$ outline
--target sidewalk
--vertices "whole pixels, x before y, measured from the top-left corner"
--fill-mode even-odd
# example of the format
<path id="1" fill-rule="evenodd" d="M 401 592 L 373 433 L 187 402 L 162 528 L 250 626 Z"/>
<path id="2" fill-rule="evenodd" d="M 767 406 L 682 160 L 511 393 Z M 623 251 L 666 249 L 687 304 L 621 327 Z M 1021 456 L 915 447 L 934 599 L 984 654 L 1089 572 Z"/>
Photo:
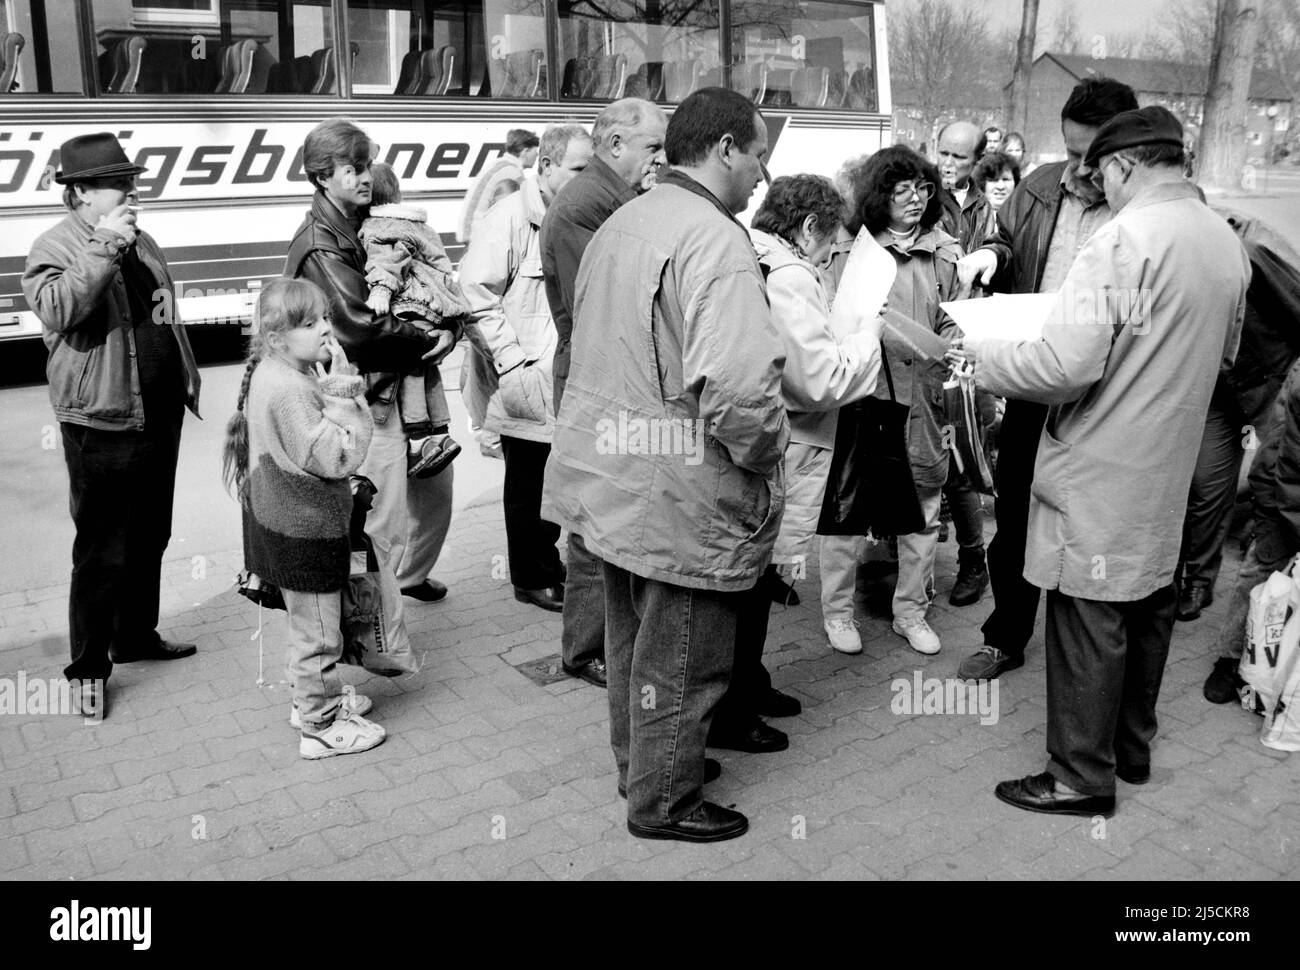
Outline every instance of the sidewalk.
<path id="1" fill-rule="evenodd" d="M 263 613 L 263 687 L 258 687 L 257 609 L 230 589 L 239 552 L 165 562 L 162 631 L 199 643 L 198 657 L 174 663 L 121 666 L 113 672 L 108 720 L 89 727 L 73 716 L 0 716 L 0 876 L 15 879 L 513 878 L 581 879 L 762 878 L 1269 879 L 1300 875 L 1300 772 L 1294 759 L 1258 744 L 1259 719 L 1233 706 L 1211 706 L 1199 694 L 1238 561 L 1233 549 L 1214 605 L 1199 622 L 1178 625 L 1162 693 L 1153 779 L 1143 788 L 1120 784 L 1118 814 L 1107 821 L 1025 814 L 995 800 L 995 782 L 1043 769 L 1045 696 L 1041 623 L 1025 667 L 1001 681 L 999 722 L 981 726 L 978 715 L 900 715 L 891 711 L 894 678 L 949 677 L 974 643 L 992 600 L 961 610 L 946 606 L 955 571 L 955 541 L 942 545 L 932 622 L 945 644 L 937 658 L 915 655 L 878 614 L 863 620 L 864 654 L 849 658 L 829 651 L 822 632 L 815 570 L 798 586 L 804 605 L 774 611 L 766 658 L 777 686 L 802 698 L 804 715 L 775 723 L 792 736 L 789 751 L 763 756 L 716 751 L 725 770 L 708 795 L 749 815 L 751 831 L 739 840 L 703 847 L 629 837 L 608 743 L 606 694 L 558 672 L 559 616 L 517 603 L 509 593 L 499 487 L 457 514 L 438 575 L 452 590 L 441 604 L 408 603 L 408 629 L 427 655 L 422 673 L 393 681 L 345 667 L 345 677 L 375 699 L 374 717 L 389 730 L 388 741 L 370 753 L 316 762 L 299 760 L 283 675 L 284 614 Z M 0 677 L 55 677 L 66 661 L 66 583 L 0 596 Z M 888 604 L 888 590 L 877 589 L 871 605 Z"/>

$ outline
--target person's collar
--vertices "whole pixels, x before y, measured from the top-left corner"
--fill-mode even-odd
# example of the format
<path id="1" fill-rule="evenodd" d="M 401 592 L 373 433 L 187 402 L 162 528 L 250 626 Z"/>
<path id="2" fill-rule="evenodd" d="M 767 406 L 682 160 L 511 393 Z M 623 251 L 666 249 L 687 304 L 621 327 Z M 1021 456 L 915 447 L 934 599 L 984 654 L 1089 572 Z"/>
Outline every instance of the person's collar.
<path id="1" fill-rule="evenodd" d="M 920 231 L 906 249 L 900 248 L 896 243 L 895 239 L 891 236 L 888 241 L 882 244 L 884 248 L 893 250 L 898 253 L 909 254 L 919 251 L 927 252 L 933 254 L 945 241 L 952 240 L 952 236 L 942 229 L 941 225 L 937 223 L 928 229 Z"/>
<path id="2" fill-rule="evenodd" d="M 332 203 L 323 190 L 318 190 L 313 201 L 313 209 L 317 217 L 338 234 L 360 249 L 360 244 L 356 232 L 362 220 L 359 216 L 355 221 L 350 219 Z"/>
<path id="3" fill-rule="evenodd" d="M 1125 206 L 1124 211 L 1142 206 L 1186 198 L 1193 198 L 1199 200 L 1200 196 L 1194 183 L 1183 179 L 1170 179 L 1152 183 L 1138 190 Z"/>
<path id="4" fill-rule="evenodd" d="M 1071 180 L 1068 163 L 1063 170 L 1059 181 L 1060 191 L 1062 195 L 1068 194 L 1076 200 L 1086 209 L 1105 204 L 1104 195 L 1095 200 L 1091 200 L 1075 190 Z"/>
<path id="5" fill-rule="evenodd" d="M 658 185 L 673 185 L 703 197 L 731 221 L 741 228 L 744 228 L 735 217 L 722 203 L 717 197 L 702 184 L 679 169 L 671 169 L 665 174 L 661 174 L 658 178 Z"/>
<path id="6" fill-rule="evenodd" d="M 591 172 L 593 177 L 607 184 L 621 203 L 629 201 L 638 195 L 636 187 L 628 184 L 613 168 L 598 155 L 593 155 L 591 162 L 587 165 L 587 171 Z"/>

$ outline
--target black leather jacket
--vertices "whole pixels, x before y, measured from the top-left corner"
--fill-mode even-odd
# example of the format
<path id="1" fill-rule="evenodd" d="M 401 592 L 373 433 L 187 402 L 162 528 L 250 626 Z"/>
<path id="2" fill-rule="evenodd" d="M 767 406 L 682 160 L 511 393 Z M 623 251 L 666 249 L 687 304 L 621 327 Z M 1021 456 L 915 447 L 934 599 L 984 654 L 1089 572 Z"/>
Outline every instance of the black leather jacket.
<path id="1" fill-rule="evenodd" d="M 306 279 L 320 286 L 330 298 L 333 309 L 332 324 L 338 340 L 361 373 L 370 375 L 384 375 L 414 372 L 423 365 L 422 356 L 435 347 L 436 335 L 391 314 L 377 315 L 366 305 L 369 289 L 365 279 L 365 250 L 356 233 L 356 228 L 319 190 L 313 199 L 310 211 L 290 243 L 284 273 L 285 277 Z M 392 385 L 392 380 L 375 380 L 372 376 L 368 397 L 372 400 L 386 387 Z"/>
<path id="2" fill-rule="evenodd" d="M 997 255 L 998 267 L 992 282 L 992 289 L 998 292 L 1021 293 L 1036 293 L 1040 286 L 1049 248 L 1061 202 L 1060 181 L 1066 162 L 1042 165 L 1021 181 L 1004 204 L 997 217 L 997 229 L 981 243 L 972 241 L 972 248 L 989 248 Z"/>

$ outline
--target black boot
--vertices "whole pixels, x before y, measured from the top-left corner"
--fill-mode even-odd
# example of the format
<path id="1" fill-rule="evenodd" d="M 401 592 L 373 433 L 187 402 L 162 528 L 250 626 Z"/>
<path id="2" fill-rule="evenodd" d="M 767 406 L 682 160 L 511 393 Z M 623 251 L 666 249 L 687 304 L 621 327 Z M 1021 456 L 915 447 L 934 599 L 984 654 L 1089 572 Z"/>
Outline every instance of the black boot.
<path id="1" fill-rule="evenodd" d="M 959 569 L 956 582 L 950 594 L 949 603 L 955 606 L 963 606 L 975 604 L 980 600 L 989 580 L 985 559 L 984 548 L 976 550 L 958 549 Z"/>

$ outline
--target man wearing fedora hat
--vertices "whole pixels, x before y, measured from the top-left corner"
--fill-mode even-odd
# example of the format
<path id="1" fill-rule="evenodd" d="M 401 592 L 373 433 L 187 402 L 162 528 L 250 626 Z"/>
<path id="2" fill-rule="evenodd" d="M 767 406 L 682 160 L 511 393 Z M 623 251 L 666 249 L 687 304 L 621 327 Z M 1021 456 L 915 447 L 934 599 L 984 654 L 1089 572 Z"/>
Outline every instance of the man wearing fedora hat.
<path id="1" fill-rule="evenodd" d="M 1149 780 L 1159 690 L 1170 644 L 1176 601 L 1173 582 L 1187 497 L 1216 377 L 1236 356 L 1251 270 L 1245 252 L 1228 224 L 1205 205 L 1196 186 L 1185 180 L 1182 126 L 1165 108 L 1154 106 L 1121 112 L 1100 126 L 1084 160 L 1115 216 L 1083 246 L 1070 269 L 1038 341 L 968 341 L 955 354 L 975 359 L 975 380 L 994 393 L 1049 406 L 1035 462 L 1024 577 L 1047 592 L 1046 644 L 1048 765 L 1045 772 L 997 785 L 996 797 L 1021 809 L 1047 813 L 1109 816 L 1115 809 L 1116 778 L 1137 786 Z"/>
<path id="2" fill-rule="evenodd" d="M 196 653 L 195 645 L 165 641 L 158 635 L 160 562 L 170 537 L 173 494 L 184 407 L 197 414 L 200 379 L 187 336 L 174 312 L 173 285 L 162 251 L 152 237 L 137 228 L 135 176 L 147 170 L 130 162 L 113 134 L 99 133 L 69 139 L 60 148 L 61 170 L 56 174 L 68 215 L 34 242 L 22 280 L 25 297 L 43 324 L 50 397 L 61 428 L 70 481 L 71 511 L 76 529 L 70 597 L 71 662 L 64 675 L 79 688 L 74 694 L 84 714 L 102 717 L 105 710 L 103 687 L 115 663 L 175 659 Z"/>

